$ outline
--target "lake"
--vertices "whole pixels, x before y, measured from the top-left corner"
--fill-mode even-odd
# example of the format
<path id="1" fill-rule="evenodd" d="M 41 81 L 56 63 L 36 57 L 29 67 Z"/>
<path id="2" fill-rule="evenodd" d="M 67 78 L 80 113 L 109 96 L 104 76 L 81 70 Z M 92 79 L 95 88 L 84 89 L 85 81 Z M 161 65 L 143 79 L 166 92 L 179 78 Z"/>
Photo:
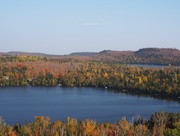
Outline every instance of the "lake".
<path id="1" fill-rule="evenodd" d="M 106 121 L 114 123 L 118 120 L 125 116 L 129 122 L 138 115 L 148 119 L 152 113 L 162 110 L 169 112 L 180 112 L 180 103 L 173 101 L 161 100 L 153 98 L 147 97 L 141 97 L 132 95 L 128 95 L 123 93 L 116 93 L 106 90 L 106 89 L 78 87 L 67 88 L 63 87 L 36 87 L 27 86 L 23 87 L 0 87 L 0 114 L 4 119 L 6 123 L 11 125 L 17 123 L 25 124 L 25 121 L 32 122 L 34 116 L 38 116 L 42 115 L 51 117 L 51 121 L 56 120 L 61 120 L 65 121 L 65 118 L 69 116 L 70 117 L 77 118 L 78 120 L 85 119 L 93 119 L 101 123 Z"/>
<path id="2" fill-rule="evenodd" d="M 126 66 L 135 66 L 140 67 L 153 68 L 168 68 L 168 65 L 163 65 L 149 64 L 123 64 Z"/>

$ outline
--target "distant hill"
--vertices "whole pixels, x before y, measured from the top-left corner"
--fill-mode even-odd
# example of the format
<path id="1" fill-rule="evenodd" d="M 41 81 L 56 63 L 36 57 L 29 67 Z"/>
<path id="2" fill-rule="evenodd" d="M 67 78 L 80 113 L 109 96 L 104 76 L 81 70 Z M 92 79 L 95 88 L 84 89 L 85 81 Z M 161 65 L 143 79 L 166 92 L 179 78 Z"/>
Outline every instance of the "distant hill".
<path id="1" fill-rule="evenodd" d="M 144 49 L 139 49 L 139 50 L 135 52 L 135 54 L 143 57 L 153 55 L 161 56 L 165 57 L 178 56 L 180 55 L 180 51 L 178 49 L 166 48 L 142 48 Z"/>
<path id="2" fill-rule="evenodd" d="M 102 51 L 92 57 L 94 57 L 94 60 L 106 62 L 113 63 L 131 64 L 150 64 L 167 65 L 171 64 L 174 65 L 179 65 L 180 67 L 180 50 L 176 49 L 168 48 L 142 48 L 144 49 L 140 49 L 137 51 L 116 51 L 106 50 Z"/>
<path id="3" fill-rule="evenodd" d="M 47 56 L 49 54 L 39 53 L 35 53 L 25 52 L 15 51 L 11 51 L 4 54 L 9 55 L 13 55 L 14 56 L 19 55 L 23 55 L 36 56 Z"/>
<path id="4" fill-rule="evenodd" d="M 135 57 L 136 55 L 139 59 L 138 60 L 139 63 L 148 63 L 163 64 L 167 64 L 180 65 L 180 50 L 176 49 L 168 48 L 145 48 L 141 49 L 136 52 L 135 53 Z"/>
<path id="5" fill-rule="evenodd" d="M 53 55 L 41 53 L 36 53 L 22 52 L 14 51 L 6 53 L 0 53 L 1 57 L 3 55 L 9 55 L 13 56 L 22 55 L 35 56 L 50 57 L 58 59 L 62 59 L 66 60 L 66 58 L 69 60 L 75 59 L 81 61 L 94 61 L 110 63 L 132 64 L 150 64 L 167 65 L 172 64 L 170 65 L 175 65 L 180 66 L 180 50 L 176 49 L 168 48 L 142 48 L 144 49 L 140 49 L 137 51 L 120 51 L 104 50 L 100 52 L 75 52 L 68 55 Z"/>
<path id="6" fill-rule="evenodd" d="M 97 52 L 75 52 L 70 54 L 72 56 L 92 56 L 97 54 Z"/>
<path id="7" fill-rule="evenodd" d="M 6 52 L 4 52 L 0 53 L 0 55 L 7 56 L 19 56 L 17 55 L 22 56 L 33 56 L 46 57 L 56 57 L 60 55 L 49 54 L 41 53 L 31 52 L 27 52 L 15 51 L 11 51 L 9 52 L 4 53 Z"/>
<path id="8" fill-rule="evenodd" d="M 0 55 L 3 55 L 4 53 L 5 52 L 0 52 Z"/>

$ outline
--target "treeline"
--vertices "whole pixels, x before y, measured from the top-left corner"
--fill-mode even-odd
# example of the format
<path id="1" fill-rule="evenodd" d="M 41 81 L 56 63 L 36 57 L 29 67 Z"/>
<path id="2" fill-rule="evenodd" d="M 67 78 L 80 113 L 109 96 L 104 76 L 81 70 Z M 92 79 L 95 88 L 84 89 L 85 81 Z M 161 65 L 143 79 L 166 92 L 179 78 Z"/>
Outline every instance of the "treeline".
<path id="1" fill-rule="evenodd" d="M 115 64 L 115 63 L 122 64 L 150 64 L 163 65 L 167 65 L 180 66 L 180 50 L 172 48 L 143 48 L 136 51 L 118 51 L 106 50 L 99 52 L 83 52 L 73 53 L 69 55 L 51 55 L 40 53 L 17 52 L 1 53 L 0 54 L 0 61 L 7 62 L 7 61 L 14 62 L 20 61 L 23 62 L 26 60 L 31 61 L 45 59 L 49 59 L 54 60 L 52 59 L 57 59 L 62 62 L 67 61 L 75 60 L 80 61 L 86 60 L 87 61 L 101 62 Z"/>
<path id="2" fill-rule="evenodd" d="M 91 56 L 93 59 L 94 60 L 101 62 L 115 63 L 128 64 L 148 64 L 165 65 L 169 65 L 169 64 L 173 65 L 180 66 L 180 52 L 178 49 L 164 48 L 144 48 L 135 52 L 133 51 L 116 51 L 106 50 Z"/>
<path id="3" fill-rule="evenodd" d="M 180 69 L 178 68 L 171 68 L 173 67 L 165 68 L 149 68 L 139 67 L 129 66 L 109 64 L 97 63 L 89 63 L 73 70 L 69 71 L 67 71 L 65 75 L 58 78 L 60 84 L 61 83 L 66 86 L 70 86 L 74 85 L 79 86 L 103 87 L 105 87 L 115 89 L 121 89 L 119 90 L 125 89 L 144 92 L 146 93 L 159 94 L 167 95 L 178 96 L 180 95 Z"/>
<path id="4" fill-rule="evenodd" d="M 1 64 L 3 62 L 20 62 L 33 61 L 42 60 L 42 58 L 41 57 L 33 56 L 11 56 L 7 55 L 9 56 L 1 56 L 0 59 Z"/>
<path id="5" fill-rule="evenodd" d="M 125 117 L 115 123 L 110 123 L 106 122 L 101 124 L 93 120 L 88 119 L 78 122 L 78 120 L 73 118 L 68 117 L 64 122 L 59 120 L 51 122 L 49 117 L 40 116 L 36 116 L 34 117 L 34 121 L 31 123 L 27 123 L 27 121 L 24 125 L 20 124 L 16 124 L 12 126 L 6 125 L 6 124 L 2 118 L 1 116 L 0 119 L 0 135 L 3 136 L 179 136 L 180 134 L 180 113 L 168 113 L 160 111 L 153 114 L 149 120 L 145 120 L 145 119 L 139 117 L 135 118 L 132 122 L 128 122 Z"/>
<path id="6" fill-rule="evenodd" d="M 168 64 L 175 65 L 180 65 L 180 51 L 178 49 L 164 48 L 143 48 L 145 49 L 141 49 L 136 52 L 135 51 L 135 55 L 137 59 L 136 63 L 147 64 L 151 64 L 168 65 Z"/>
<path id="7" fill-rule="evenodd" d="M 41 60 L 33 66 L 35 62 L 27 63 L 15 63 L 15 65 L 1 65 L 0 68 L 0 86 L 7 86 L 14 85 L 12 86 L 21 85 L 29 85 L 27 84 L 34 85 L 44 86 L 46 85 L 50 86 L 59 84 L 65 86 L 76 86 L 99 87 L 104 87 L 112 89 L 121 90 L 125 89 L 133 91 L 137 91 L 145 93 L 152 94 L 169 96 L 173 96 L 180 97 L 180 68 L 176 67 L 156 68 L 148 68 L 142 67 L 128 66 L 117 64 L 94 63 L 92 62 L 77 63 L 75 62 L 61 63 L 57 62 L 49 63 L 49 61 Z"/>

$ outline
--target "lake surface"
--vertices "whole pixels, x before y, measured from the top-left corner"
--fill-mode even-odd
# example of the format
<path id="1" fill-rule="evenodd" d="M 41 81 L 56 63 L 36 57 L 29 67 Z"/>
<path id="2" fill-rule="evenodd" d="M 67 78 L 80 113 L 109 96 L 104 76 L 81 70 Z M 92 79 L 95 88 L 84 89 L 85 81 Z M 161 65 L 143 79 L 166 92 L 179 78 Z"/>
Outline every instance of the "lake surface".
<path id="1" fill-rule="evenodd" d="M 140 67 L 153 68 L 167 68 L 169 66 L 167 65 L 162 65 L 148 64 L 125 64 L 125 66 L 135 66 Z"/>
<path id="2" fill-rule="evenodd" d="M 52 87 L 35 87 L 27 86 L 25 87 L 0 87 L 0 116 L 2 116 L 7 124 L 11 124 L 20 123 L 24 125 L 25 121 L 32 122 L 34 116 L 38 116 L 42 115 L 51 117 L 51 121 L 56 120 L 62 120 L 64 121 L 67 116 L 71 117 L 79 119 L 77 120 L 86 119 L 93 119 L 101 123 L 106 121 L 114 123 L 118 120 L 120 120 L 124 115 L 130 122 L 135 116 L 139 115 L 148 119 L 152 113 L 156 112 L 161 110 L 169 112 L 180 112 L 180 103 L 174 101 L 170 101 L 162 100 L 146 97 L 141 97 L 128 95 L 121 93 L 115 93 L 105 90 L 107 89 L 89 88 L 80 88 L 72 87 L 74 88 Z"/>

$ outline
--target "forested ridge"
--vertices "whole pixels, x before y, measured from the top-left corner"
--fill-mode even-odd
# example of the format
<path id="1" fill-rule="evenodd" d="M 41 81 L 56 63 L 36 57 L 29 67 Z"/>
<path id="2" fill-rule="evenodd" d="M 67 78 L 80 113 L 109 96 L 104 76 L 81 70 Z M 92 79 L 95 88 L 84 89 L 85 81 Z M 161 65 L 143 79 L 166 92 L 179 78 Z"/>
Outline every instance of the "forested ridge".
<path id="1" fill-rule="evenodd" d="M 168 113 L 160 111 L 151 115 L 151 117 L 148 121 L 138 116 L 131 121 L 127 121 L 125 117 L 115 123 L 113 123 L 105 122 L 100 124 L 94 120 L 89 119 L 78 121 L 77 119 L 68 117 L 67 116 L 66 121 L 62 121 L 58 120 L 51 122 L 49 117 L 41 116 L 36 116 L 34 117 L 34 121 L 30 123 L 26 122 L 24 123 L 26 124 L 15 124 L 11 126 L 6 124 L 2 117 L 0 117 L 0 135 L 3 136 L 179 136 L 180 132 L 180 113 Z"/>
<path id="2" fill-rule="evenodd" d="M 131 64 L 154 64 L 163 65 L 167 65 L 172 64 L 170 65 L 175 65 L 179 66 L 180 64 L 180 52 L 178 49 L 164 48 L 143 48 L 145 49 L 140 49 L 137 51 L 117 51 L 105 50 L 95 55 L 94 56 L 94 60 L 112 63 Z"/>
<path id="3" fill-rule="evenodd" d="M 63 58 L 69 58 L 73 59 L 75 58 L 78 60 L 87 60 L 97 62 L 113 63 L 124 64 L 150 64 L 165 65 L 169 65 L 180 66 L 180 50 L 171 48 L 143 48 L 136 51 L 118 51 L 106 50 L 98 52 L 78 52 L 72 53 L 68 55 L 58 55 L 48 54 L 38 53 L 18 52 L 13 51 L 15 52 L 0 53 L 1 56 L 8 56 L 6 55 L 13 56 L 19 56 L 17 55 L 26 56 L 37 56 L 42 57 Z"/>

